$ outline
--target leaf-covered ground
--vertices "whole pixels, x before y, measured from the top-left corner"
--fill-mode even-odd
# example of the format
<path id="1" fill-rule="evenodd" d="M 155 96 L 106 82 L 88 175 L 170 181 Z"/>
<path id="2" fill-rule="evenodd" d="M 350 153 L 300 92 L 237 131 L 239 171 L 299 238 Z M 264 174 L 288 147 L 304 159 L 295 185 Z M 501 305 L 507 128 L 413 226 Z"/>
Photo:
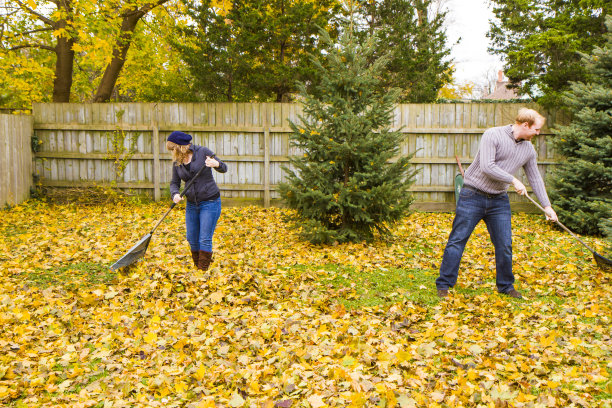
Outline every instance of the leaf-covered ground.
<path id="1" fill-rule="evenodd" d="M 611 276 L 596 269 L 591 254 L 567 234 L 553 229 L 540 215 L 514 215 L 514 260 L 517 287 L 526 297 L 518 301 L 495 293 L 494 255 L 485 226 L 479 224 L 466 250 L 458 285 L 447 300 L 437 301 L 434 282 L 453 214 L 413 214 L 394 229 L 395 237 L 370 243 L 317 247 L 299 240 L 283 220 L 284 210 L 249 207 L 224 209 L 216 234 L 214 268 L 209 275 L 193 270 L 184 234 L 184 214 L 176 208 L 156 231 L 144 260 L 118 274 L 107 268 L 153 227 L 168 204 L 84 206 L 32 202 L 1 212 L 0 231 L 0 405 L 11 407 L 156 407 L 332 407 L 499 406 L 526 407 L 609 406 L 612 402 Z M 587 238 L 600 252 L 605 242 Z"/>

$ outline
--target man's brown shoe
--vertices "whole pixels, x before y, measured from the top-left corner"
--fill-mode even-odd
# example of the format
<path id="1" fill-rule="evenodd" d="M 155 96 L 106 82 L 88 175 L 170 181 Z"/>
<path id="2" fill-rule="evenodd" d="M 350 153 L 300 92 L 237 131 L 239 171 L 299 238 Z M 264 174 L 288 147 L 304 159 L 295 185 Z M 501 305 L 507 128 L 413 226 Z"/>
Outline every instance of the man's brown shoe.
<path id="1" fill-rule="evenodd" d="M 439 298 L 444 298 L 448 297 L 448 290 L 446 289 L 437 289 L 437 294 Z"/>
<path id="2" fill-rule="evenodd" d="M 522 299 L 522 297 L 521 293 L 514 289 L 513 289 L 508 292 L 504 293 L 505 295 L 518 299 Z"/>

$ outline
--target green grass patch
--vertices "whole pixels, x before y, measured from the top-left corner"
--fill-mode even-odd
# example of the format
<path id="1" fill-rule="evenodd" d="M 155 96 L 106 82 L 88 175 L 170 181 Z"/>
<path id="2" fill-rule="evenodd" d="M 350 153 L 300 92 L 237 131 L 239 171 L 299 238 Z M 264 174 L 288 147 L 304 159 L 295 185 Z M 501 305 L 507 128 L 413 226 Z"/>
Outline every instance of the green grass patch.
<path id="1" fill-rule="evenodd" d="M 349 309 L 384 305 L 396 303 L 405 298 L 419 304 L 431 305 L 439 303 L 434 282 L 437 274 L 421 270 L 409 270 L 380 268 L 359 271 L 351 267 L 333 264 L 329 264 L 318 267 L 299 265 L 291 267 L 290 274 L 295 273 L 313 272 L 323 269 L 327 274 L 316 273 L 319 278 L 317 283 L 321 288 L 335 294 L 336 299 Z"/>
<path id="2" fill-rule="evenodd" d="M 69 290 L 73 290 L 94 285 L 107 285 L 113 283 L 117 277 L 117 273 L 110 270 L 107 265 L 96 263 L 79 263 L 62 266 L 56 269 L 47 269 L 37 268 L 32 271 L 25 271 L 15 276 L 35 286 L 43 288 L 54 286 L 60 286 Z"/>
<path id="3" fill-rule="evenodd" d="M 612 400 L 612 380 L 608 380 L 608 381 L 601 383 L 600 387 L 602 392 L 599 394 L 595 394 L 594 397 L 595 400 Z M 612 366 L 611 368 L 608 364 L 605 368 L 608 374 L 608 379 L 612 378 Z"/>
<path id="4" fill-rule="evenodd" d="M 289 268 L 287 277 L 291 279 L 294 275 L 308 273 L 318 277 L 317 285 L 324 291 L 334 294 L 334 297 L 348 309 L 389 305 L 405 299 L 424 306 L 437 305 L 440 301 L 437 296 L 435 280 L 438 276 L 437 270 L 379 268 L 366 270 L 357 270 L 353 267 L 333 264 L 328 264 L 319 266 L 305 265 L 296 265 Z M 517 310 L 522 309 L 525 303 L 529 303 L 533 301 L 542 301 L 549 302 L 553 308 L 565 303 L 567 299 L 553 295 L 538 295 L 530 292 L 528 288 L 517 288 L 524 293 L 524 299 L 514 299 L 498 293 L 489 286 L 465 287 L 458 285 L 451 290 L 451 295 L 460 294 L 468 298 L 486 294 L 502 297 L 506 300 L 511 300 Z M 316 273 L 322 270 L 327 273 Z"/>
<path id="5" fill-rule="evenodd" d="M 87 378 L 83 383 L 78 384 L 68 391 L 68 393 L 79 393 L 82 389 L 86 387 L 90 384 L 102 378 L 108 377 L 111 374 L 105 369 L 101 371 L 96 373 L 95 373 Z"/>
<path id="6" fill-rule="evenodd" d="M 28 233 L 29 231 L 25 226 L 21 225 L 16 225 L 8 224 L 3 227 L 0 231 L 0 236 L 7 238 L 16 236 Z"/>

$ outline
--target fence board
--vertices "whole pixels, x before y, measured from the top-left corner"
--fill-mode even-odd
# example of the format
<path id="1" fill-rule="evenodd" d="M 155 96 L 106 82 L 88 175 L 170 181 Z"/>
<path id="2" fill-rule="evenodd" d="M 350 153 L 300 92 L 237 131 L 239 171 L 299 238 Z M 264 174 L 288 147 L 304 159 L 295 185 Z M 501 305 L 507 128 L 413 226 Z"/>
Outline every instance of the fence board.
<path id="1" fill-rule="evenodd" d="M 31 144 L 33 133 L 33 116 L 17 115 L 0 114 L 0 206 L 12 205 L 16 205 L 29 198 L 30 190 L 33 185 L 33 162 L 32 157 Z"/>
<path id="2" fill-rule="evenodd" d="M 214 173 L 224 197 L 254 200 L 261 203 L 278 198 L 275 186 L 285 178 L 280 166 L 287 165 L 288 156 L 301 154 L 290 142 L 289 120 L 299 124 L 302 107 L 298 104 L 260 103 L 159 103 L 114 103 L 108 104 L 33 104 L 33 128 L 42 142 L 42 151 L 36 155 L 36 169 L 43 175 L 45 184 L 58 186 L 66 184 L 115 182 L 124 188 L 149 189 L 157 200 L 160 190 L 166 190 L 170 179 L 171 159 L 165 148 L 165 139 L 172 130 L 182 130 L 192 133 L 195 143 L 207 146 L 229 165 L 228 174 Z M 420 171 L 413 189 L 417 201 L 424 208 L 453 208 L 453 180 L 456 173 L 455 155 L 459 156 L 465 168 L 471 162 L 478 148 L 481 135 L 486 128 L 511 123 L 520 105 L 514 104 L 404 104 L 396 107 L 393 113 L 393 128 L 400 128 L 405 137 L 399 149 L 402 155 L 415 154 L 413 165 Z M 112 159 L 122 152 L 113 151 L 113 137 L 125 136 L 121 144 L 126 151 L 134 139 L 136 151 L 129 159 L 123 174 L 116 175 Z M 539 169 L 544 176 L 554 164 L 556 157 L 543 134 L 534 141 L 540 160 Z M 554 112 L 546 114 L 549 126 L 568 119 Z M 542 133 L 550 133 L 546 126 Z"/>

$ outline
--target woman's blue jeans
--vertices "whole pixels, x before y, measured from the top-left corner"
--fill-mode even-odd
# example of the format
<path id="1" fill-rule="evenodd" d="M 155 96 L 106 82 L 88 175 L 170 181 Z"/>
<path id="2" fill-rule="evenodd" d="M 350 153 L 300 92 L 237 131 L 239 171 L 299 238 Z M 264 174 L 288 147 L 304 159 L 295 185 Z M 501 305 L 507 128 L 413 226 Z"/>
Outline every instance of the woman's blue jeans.
<path id="1" fill-rule="evenodd" d="M 216 225 L 221 213 L 221 199 L 219 198 L 209 201 L 204 201 L 197 203 L 186 202 L 186 225 L 187 239 L 192 251 L 203 251 L 212 252 L 212 239 Z"/>
<path id="2" fill-rule="evenodd" d="M 494 196 L 487 196 L 468 188 L 464 187 L 461 191 L 451 232 L 444 252 L 440 270 L 440 274 L 436 281 L 437 289 L 447 289 L 454 286 L 457 281 L 460 262 L 469 237 L 480 220 L 485 222 L 495 249 L 496 269 L 496 284 L 499 292 L 506 293 L 514 288 L 514 276 L 512 272 L 512 243 L 510 202 L 506 193 Z"/>

